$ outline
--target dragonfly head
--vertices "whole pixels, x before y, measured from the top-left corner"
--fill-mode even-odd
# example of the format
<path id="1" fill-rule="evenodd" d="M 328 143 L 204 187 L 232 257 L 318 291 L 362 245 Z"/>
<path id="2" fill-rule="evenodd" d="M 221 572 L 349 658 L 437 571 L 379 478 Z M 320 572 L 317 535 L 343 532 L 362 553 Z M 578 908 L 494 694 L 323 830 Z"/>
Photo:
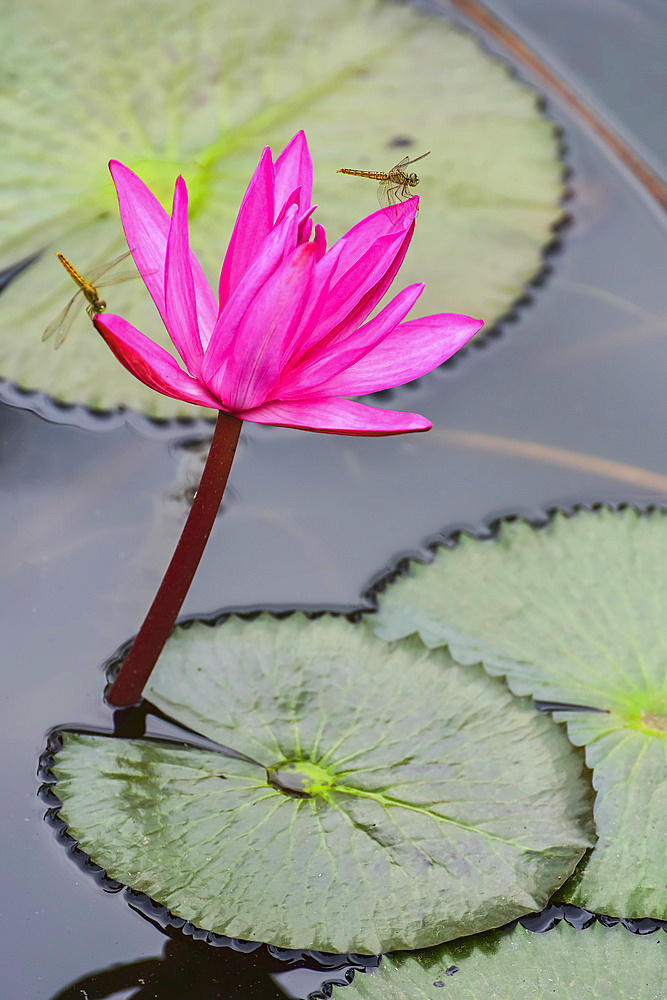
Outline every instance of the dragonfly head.
<path id="1" fill-rule="evenodd" d="M 96 316 L 105 311 L 107 307 L 107 302 L 98 298 L 89 304 L 86 310 L 91 320 L 94 320 Z"/>
<path id="2" fill-rule="evenodd" d="M 407 182 L 409 186 L 414 187 L 419 184 L 419 176 L 413 172 L 408 175 Z"/>

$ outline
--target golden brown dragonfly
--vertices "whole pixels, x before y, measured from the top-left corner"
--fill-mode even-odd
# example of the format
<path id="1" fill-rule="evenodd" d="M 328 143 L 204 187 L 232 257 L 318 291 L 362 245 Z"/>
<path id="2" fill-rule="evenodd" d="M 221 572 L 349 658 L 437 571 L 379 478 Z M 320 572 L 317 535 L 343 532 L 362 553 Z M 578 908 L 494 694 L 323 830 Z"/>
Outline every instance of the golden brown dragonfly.
<path id="1" fill-rule="evenodd" d="M 429 151 L 413 159 L 406 156 L 387 172 L 362 170 L 360 169 L 342 168 L 337 171 L 340 173 L 369 178 L 380 181 L 377 194 L 381 207 L 389 207 L 412 197 L 413 193 L 411 189 L 419 185 L 419 176 L 414 172 L 407 173 L 405 168 L 421 160 L 430 154 Z"/>
<path id="2" fill-rule="evenodd" d="M 126 281 L 138 276 L 137 272 L 122 272 L 100 281 L 109 271 L 131 255 L 132 251 L 127 251 L 109 262 L 92 271 L 87 277 L 82 276 L 65 256 L 61 252 L 56 253 L 57 258 L 79 288 L 62 310 L 45 329 L 42 335 L 43 342 L 55 335 L 54 348 L 58 349 L 64 341 L 84 302 L 88 302 L 86 311 L 92 320 L 107 309 L 107 302 L 100 297 L 98 288 Z"/>

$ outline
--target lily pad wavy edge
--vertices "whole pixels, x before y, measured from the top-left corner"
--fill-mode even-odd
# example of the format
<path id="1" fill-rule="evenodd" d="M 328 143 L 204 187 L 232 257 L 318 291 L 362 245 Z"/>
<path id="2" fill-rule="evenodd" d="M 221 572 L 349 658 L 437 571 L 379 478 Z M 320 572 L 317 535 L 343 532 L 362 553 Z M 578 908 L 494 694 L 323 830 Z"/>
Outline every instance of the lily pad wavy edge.
<path id="1" fill-rule="evenodd" d="M 237 619 L 249 623 L 265 614 L 278 621 L 290 618 L 295 615 L 301 615 L 310 621 L 315 621 L 324 617 L 344 618 L 352 624 L 358 624 L 363 621 L 366 615 L 374 610 L 374 604 L 368 603 L 337 605 L 306 604 L 296 607 L 270 603 L 233 606 L 218 610 L 204 615 L 195 613 L 179 618 L 173 629 L 187 629 L 195 625 L 203 625 L 212 629 L 224 625 L 229 619 Z M 112 684 L 136 636 L 135 635 L 120 644 L 102 663 L 101 668 L 106 680 L 105 692 Z M 148 700 L 144 699 L 142 705 Z"/>
<path id="2" fill-rule="evenodd" d="M 0 402 L 15 408 L 30 412 L 52 424 L 73 427 L 79 430 L 103 433 L 126 427 L 144 438 L 164 437 L 174 439 L 181 433 L 186 433 L 190 436 L 211 437 L 218 411 L 213 411 L 210 418 L 198 415 L 169 417 L 155 417 L 122 405 L 110 410 L 90 408 L 81 403 L 69 403 L 59 400 L 39 389 L 24 388 L 9 380 L 0 378 Z"/>
<path id="3" fill-rule="evenodd" d="M 167 715 L 146 698 L 129 711 L 141 713 L 138 731 L 118 730 L 112 732 L 96 727 L 57 725 L 49 731 L 46 748 L 39 758 L 38 776 L 42 781 L 37 794 L 47 807 L 45 818 L 82 872 L 94 878 L 103 891 L 114 893 L 122 892 L 129 906 L 168 934 L 179 934 L 205 941 L 215 947 L 228 947 L 237 951 L 250 952 L 263 947 L 273 956 L 287 961 L 304 956 L 315 963 L 317 970 L 341 961 L 360 969 L 369 969 L 375 957 L 368 953 L 346 952 L 342 953 L 322 952 L 315 949 L 281 947 L 267 942 L 237 938 L 213 932 L 174 914 L 163 904 L 158 902 L 149 895 L 108 875 L 105 869 L 95 861 L 70 833 L 67 821 L 60 816 L 61 802 L 55 791 L 58 780 L 51 768 L 59 751 L 63 748 L 63 734 L 85 735 L 144 741 L 170 745 L 179 748 L 188 745 L 205 749 L 208 738 Z M 266 616 L 278 621 L 301 616 L 313 622 L 323 618 L 342 618 L 353 625 L 362 625 L 373 609 L 368 603 L 342 606 L 322 605 L 289 606 L 265 604 L 228 607 L 210 613 L 185 616 L 176 623 L 175 630 L 201 625 L 214 630 L 232 619 L 248 623 Z M 111 685 L 133 641 L 134 636 L 120 645 L 101 665 L 107 684 L 105 690 Z M 157 734 L 145 735 L 145 721 L 148 714 L 165 721 L 183 733 L 183 738 Z M 546 905 L 545 912 L 552 909 L 558 888 Z M 510 692 L 510 696 L 520 702 L 527 700 Z M 245 756 L 230 748 L 230 756 Z M 567 904 L 569 911 L 579 910 L 575 906 Z M 532 919 L 533 913 L 527 915 L 518 919 Z M 188 741 L 188 733 L 192 733 L 193 741 Z M 229 749 L 217 744 L 219 750 Z"/>
<path id="4" fill-rule="evenodd" d="M 47 807 L 44 818 L 81 872 L 94 880 L 105 893 L 122 893 L 128 906 L 169 936 L 180 935 L 202 941 L 211 946 L 249 954 L 261 949 L 273 958 L 286 963 L 306 960 L 316 971 L 348 964 L 354 971 L 345 973 L 350 984 L 356 972 L 372 971 L 379 966 L 381 955 L 373 956 L 354 953 L 334 954 L 308 949 L 288 949 L 265 943 L 230 937 L 199 928 L 189 921 L 173 915 L 167 907 L 148 896 L 108 876 L 103 867 L 94 862 L 69 833 L 67 822 L 59 815 L 62 804 L 54 790 L 56 779 L 51 769 L 57 754 L 62 747 L 62 735 L 67 732 L 109 737 L 108 732 L 98 728 L 55 727 L 48 733 L 46 747 L 40 756 L 37 774 L 40 781 L 38 796 Z M 542 911 L 519 918 L 496 930 L 510 932 L 517 924 L 535 933 L 543 933 L 553 929 L 564 919 L 574 930 L 583 930 L 596 921 L 609 928 L 621 923 L 630 933 L 644 935 L 662 929 L 667 933 L 667 922 L 646 918 L 638 920 L 620 918 L 592 912 L 571 904 L 550 902 Z M 189 623 L 220 624 L 232 616 L 249 621 L 268 611 L 264 609 L 252 609 L 219 612 L 215 620 L 191 617 Z M 334 987 L 341 984 L 339 971 L 336 979 L 324 979 L 321 989 L 309 993 L 308 1000 L 330 1000 Z M 321 610 L 306 612 L 301 609 L 274 609 L 268 613 L 279 619 L 300 612 L 314 619 L 326 614 L 340 613 Z M 342 615 L 352 622 L 358 622 L 367 611 L 360 608 L 353 612 Z M 118 655 L 128 647 L 125 643 L 107 664 L 110 670 L 118 665 Z M 166 737 L 142 737 L 164 743 L 170 742 Z M 173 740 L 174 745 L 182 746 L 182 742 Z"/>
<path id="5" fill-rule="evenodd" d="M 569 151 L 563 126 L 550 115 L 548 98 L 521 76 L 517 68 L 489 48 L 481 35 L 477 35 L 454 19 L 450 23 L 455 29 L 466 30 L 472 33 L 479 48 L 489 57 L 504 65 L 510 77 L 518 80 L 521 86 L 534 92 L 537 111 L 550 122 L 557 149 L 557 159 L 560 166 L 560 178 L 562 189 L 558 204 L 560 215 L 550 224 L 548 236 L 540 251 L 540 260 L 533 275 L 525 281 L 521 290 L 509 303 L 505 311 L 483 326 L 473 338 L 431 372 L 402 385 L 377 392 L 361 399 L 394 399 L 405 390 L 409 391 L 424 385 L 438 372 L 450 372 L 473 352 L 487 349 L 507 334 L 506 328 L 517 324 L 521 321 L 523 310 L 535 302 L 535 293 L 546 285 L 554 270 L 552 260 L 563 251 L 565 235 L 574 222 L 574 216 L 567 206 L 574 197 L 574 192 L 568 183 L 574 171 L 568 160 Z M 469 529 L 459 529 L 459 533 Z"/>
<path id="6" fill-rule="evenodd" d="M 455 550 L 462 538 L 483 542 L 498 540 L 505 525 L 523 523 L 538 533 L 546 531 L 559 516 L 569 520 L 581 514 L 593 514 L 605 512 L 614 515 L 632 511 L 639 518 L 646 518 L 654 514 L 667 515 L 667 504 L 658 502 L 652 503 L 594 501 L 589 503 L 579 502 L 568 505 L 548 507 L 538 514 L 510 513 L 499 515 L 482 522 L 476 529 L 467 525 L 462 527 L 452 526 L 425 538 L 420 551 L 405 553 L 396 558 L 392 567 L 379 574 L 362 593 L 362 599 L 372 605 L 375 611 L 379 610 L 379 596 L 389 590 L 394 582 L 410 575 L 412 565 L 429 566 L 435 559 L 441 549 Z M 591 901 L 580 894 L 577 899 L 577 886 L 596 847 L 586 852 L 571 876 L 551 898 L 557 904 L 587 907 Z M 552 715 L 554 723 L 566 725 L 569 712 L 583 715 L 606 714 L 602 709 L 578 703 L 545 701 L 532 697 L 537 711 Z M 611 921 L 633 920 L 667 926 L 662 917 L 645 915 L 645 911 L 639 911 L 626 918 L 621 912 L 605 914 L 601 906 L 586 910 Z M 489 670 L 482 659 L 483 668 L 491 675 L 503 679 L 512 693 L 519 696 L 526 696 L 526 690 L 516 691 L 507 673 L 500 664 L 494 664 Z M 579 746 L 586 752 L 589 744 L 569 737 L 574 746 Z M 449 644 L 445 643 L 456 663 L 460 662 L 451 650 Z M 595 768 L 588 764 L 592 771 L 595 788 Z M 596 790 L 596 803 L 600 791 Z"/>
<path id="7" fill-rule="evenodd" d="M 592 501 L 550 506 L 537 513 L 530 514 L 521 511 L 498 514 L 482 521 L 476 526 L 454 524 L 426 536 L 418 548 L 398 553 L 389 566 L 371 578 L 368 584 L 361 592 L 362 610 L 371 614 L 379 609 L 379 595 L 385 593 L 398 578 L 409 576 L 412 563 L 427 567 L 432 563 L 441 549 L 455 550 L 463 536 L 480 542 L 497 540 L 504 525 L 522 522 L 537 532 L 546 530 L 559 515 L 571 520 L 581 513 L 594 513 L 605 511 L 615 514 L 625 511 L 633 511 L 641 518 L 656 512 L 667 514 L 667 505 L 658 502 L 645 504 L 627 501 Z M 494 676 L 506 676 L 498 671 Z"/>
<path id="8" fill-rule="evenodd" d="M 667 922 L 652 921 L 653 926 L 637 926 L 637 921 L 609 918 L 570 906 L 564 909 L 577 912 L 562 912 L 563 908 L 551 906 L 535 917 L 522 918 L 496 930 L 473 936 L 482 947 L 487 940 L 492 947 L 491 942 L 497 941 L 499 936 L 506 934 L 510 936 L 520 927 L 532 934 L 543 935 L 556 931 L 562 922 L 577 934 L 582 933 L 599 924 L 604 929 L 610 931 L 620 923 L 630 935 L 643 938 L 661 930 L 667 933 Z M 343 985 L 339 979 L 325 979 L 321 988 L 308 994 L 308 1000 L 331 1000 L 337 987 Z M 445 945 L 419 951 L 401 953 L 397 956 L 400 960 L 461 944 L 469 943 L 472 939 L 460 939 Z M 357 974 L 356 968 L 350 972 L 347 978 L 347 985 L 352 985 Z M 455 965 L 446 975 L 451 975 L 460 970 Z M 464 1000 L 475 1000 L 469 992 L 464 995 Z M 432 985 L 443 987 L 445 983 L 441 981 Z M 538 922 L 538 918 L 547 917 L 546 921 Z M 380 956 L 379 967 L 385 956 Z"/>
<path id="9" fill-rule="evenodd" d="M 439 370 L 451 370 L 473 351 L 485 349 L 506 334 L 506 327 L 519 323 L 523 309 L 535 302 L 535 292 L 546 284 L 553 271 L 552 259 L 563 250 L 564 233 L 572 226 L 573 216 L 567 205 L 575 196 L 569 182 L 574 170 L 568 160 L 569 148 L 566 141 L 564 126 L 551 115 L 548 96 L 522 74 L 520 67 L 490 47 L 483 33 L 457 16 L 455 11 L 429 9 L 428 15 L 445 21 L 453 31 L 469 37 L 486 57 L 504 68 L 508 76 L 525 90 L 533 93 L 536 112 L 550 124 L 555 147 L 556 160 L 560 167 L 560 195 L 554 209 L 560 213 L 550 224 L 533 273 L 503 311 L 482 328 L 471 340 L 432 372 L 405 384 L 360 397 L 359 401 L 393 400 L 404 391 L 423 385 Z M 25 387 L 0 376 L 0 401 L 31 411 L 53 423 L 71 425 L 88 431 L 126 424 L 140 430 L 164 429 L 171 432 L 180 427 L 213 426 L 218 411 L 211 411 L 211 417 L 201 412 L 188 416 L 156 417 L 124 405 L 108 408 L 94 408 L 78 402 L 71 403 L 60 400 L 39 388 Z M 42 256 L 42 252 L 17 262 L 5 271 L 5 281 L 0 277 L 0 292 Z M 388 300 L 388 292 L 381 305 Z"/>
<path id="10" fill-rule="evenodd" d="M 554 271 L 553 260 L 563 251 L 566 235 L 574 222 L 574 215 L 569 206 L 576 194 L 569 182 L 575 170 L 569 160 L 569 150 L 564 126 L 551 115 L 549 99 L 539 88 L 522 76 L 520 69 L 489 47 L 484 36 L 455 18 L 456 11 L 452 11 L 450 23 L 454 29 L 465 31 L 472 35 L 481 51 L 490 58 L 504 66 L 509 76 L 525 89 L 534 92 L 537 112 L 550 123 L 556 147 L 556 156 L 560 169 L 561 192 L 557 205 L 560 213 L 550 225 L 548 235 L 540 251 L 539 261 L 532 276 L 525 281 L 521 290 L 508 304 L 507 308 L 479 331 L 468 343 L 464 345 L 433 372 L 398 387 L 378 392 L 373 396 L 390 399 L 400 390 L 419 386 L 436 372 L 452 370 L 473 352 L 486 349 L 506 335 L 507 328 L 520 322 L 524 309 L 535 302 L 536 292 L 545 286 Z"/>
<path id="11" fill-rule="evenodd" d="M 219 934 L 201 928 L 191 922 L 172 914 L 166 906 L 157 902 L 147 895 L 109 876 L 103 867 L 96 863 L 69 832 L 67 822 L 59 815 L 62 804 L 55 791 L 56 779 L 51 767 L 63 745 L 63 735 L 67 733 L 106 737 L 113 735 L 101 728 L 56 726 L 47 735 L 46 747 L 40 756 L 37 774 L 40 783 L 37 794 L 41 802 L 47 807 L 44 818 L 81 872 L 92 879 L 107 894 L 122 893 L 128 906 L 170 937 L 176 934 L 202 941 L 212 946 L 249 954 L 261 949 L 273 958 L 286 963 L 306 960 L 319 970 L 337 966 L 343 962 L 357 969 L 373 969 L 379 962 L 379 957 L 353 953 L 332 954 L 309 949 L 289 949 L 258 941 L 250 941 Z M 183 747 L 188 741 L 171 740 L 167 737 L 141 736 L 144 741 Z"/>
<path id="12" fill-rule="evenodd" d="M 308 949 L 286 949 L 265 942 L 253 941 L 217 934 L 171 913 L 169 909 L 146 894 L 109 876 L 103 867 L 96 863 L 69 832 L 68 823 L 59 815 L 63 804 L 55 792 L 57 781 L 52 769 L 56 756 L 63 746 L 63 733 L 110 737 L 118 734 L 96 727 L 55 725 L 47 734 L 46 745 L 39 758 L 37 776 L 40 782 L 37 795 L 46 807 L 44 818 L 79 869 L 106 893 L 122 893 L 128 906 L 169 935 L 176 933 L 203 941 L 214 947 L 221 947 L 244 953 L 252 953 L 261 948 L 274 958 L 289 963 L 306 958 L 317 968 L 322 969 L 344 962 L 359 969 L 371 968 L 379 964 L 379 957 L 350 952 L 335 954 Z M 359 623 L 369 608 L 355 605 L 340 607 L 325 606 L 285 607 L 281 605 L 250 605 L 222 609 L 208 615 L 194 614 L 180 618 L 175 627 L 186 629 L 198 623 L 215 629 L 234 617 L 249 622 L 267 614 L 278 621 L 299 613 L 313 621 L 325 616 L 343 617 L 353 624 Z M 105 691 L 110 687 L 136 636 L 132 636 L 117 647 L 100 666 L 106 680 Z M 202 423 L 196 418 L 175 418 L 171 420 L 157 420 L 126 409 L 123 414 L 162 425 Z M 134 732 L 130 737 L 180 747 L 189 745 L 187 739 L 179 740 L 163 736 L 148 736 Z M 167 719 L 156 707 L 143 699 L 132 711 L 142 714 L 142 728 L 149 706 L 153 715 Z M 183 724 L 177 723 L 186 736 L 188 731 Z M 197 740 L 206 739 L 193 732 Z M 72 404 L 79 409 L 86 409 L 77 404 Z M 128 738 L 124 732 L 119 738 Z"/>

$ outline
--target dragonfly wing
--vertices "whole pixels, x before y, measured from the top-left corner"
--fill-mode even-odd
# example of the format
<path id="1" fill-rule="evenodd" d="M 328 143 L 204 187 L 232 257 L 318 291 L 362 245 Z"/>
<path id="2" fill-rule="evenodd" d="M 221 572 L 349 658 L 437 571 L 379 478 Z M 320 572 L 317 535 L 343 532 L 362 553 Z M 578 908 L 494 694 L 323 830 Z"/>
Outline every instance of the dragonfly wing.
<path id="1" fill-rule="evenodd" d="M 124 253 L 111 260 L 91 271 L 90 273 L 86 272 L 85 276 L 85 280 L 91 284 L 95 285 L 104 275 L 121 262 L 131 256 L 132 251 L 125 251 Z M 129 277 L 132 274 L 128 273 Z M 107 281 L 106 284 L 111 283 Z"/>
<path id="2" fill-rule="evenodd" d="M 84 298 L 80 288 L 62 310 L 46 328 L 42 335 L 42 341 L 46 341 L 55 335 L 54 349 L 58 349 L 65 339 L 72 325 L 84 302 Z"/>
<path id="3" fill-rule="evenodd" d="M 395 185 L 391 180 L 387 179 L 380 182 L 377 191 L 377 196 L 380 207 L 385 208 L 395 204 L 393 193 Z"/>
<path id="4" fill-rule="evenodd" d="M 410 161 L 408 156 L 405 156 L 402 160 L 393 167 L 391 169 L 390 173 L 396 170 L 401 170 L 409 163 L 415 161 Z"/>
<path id="5" fill-rule="evenodd" d="M 401 166 L 406 166 L 417 162 L 421 160 L 427 156 L 430 155 L 430 151 L 429 151 L 411 160 L 406 157 L 404 161 L 403 160 Z"/>
<path id="6" fill-rule="evenodd" d="M 95 287 L 100 288 L 118 284 L 135 279 L 141 276 L 137 270 L 133 271 L 134 272 L 124 271 L 113 275 L 101 281 L 97 279 L 94 282 Z"/>

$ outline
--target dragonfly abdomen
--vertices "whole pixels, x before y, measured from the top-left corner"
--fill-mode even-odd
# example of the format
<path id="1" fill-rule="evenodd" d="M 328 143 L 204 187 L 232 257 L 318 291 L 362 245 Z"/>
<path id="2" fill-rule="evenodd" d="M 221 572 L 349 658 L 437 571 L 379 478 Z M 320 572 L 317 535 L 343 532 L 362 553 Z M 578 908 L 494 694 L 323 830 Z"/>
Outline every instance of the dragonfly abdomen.
<path id="1" fill-rule="evenodd" d="M 86 281 L 79 273 L 65 256 L 61 253 L 57 251 L 56 255 L 62 265 L 73 280 L 82 288 L 86 283 Z"/>
<path id="2" fill-rule="evenodd" d="M 341 168 L 337 172 L 350 175 L 359 176 L 380 181 L 388 180 L 388 174 L 385 172 L 368 171 L 359 169 Z"/>

